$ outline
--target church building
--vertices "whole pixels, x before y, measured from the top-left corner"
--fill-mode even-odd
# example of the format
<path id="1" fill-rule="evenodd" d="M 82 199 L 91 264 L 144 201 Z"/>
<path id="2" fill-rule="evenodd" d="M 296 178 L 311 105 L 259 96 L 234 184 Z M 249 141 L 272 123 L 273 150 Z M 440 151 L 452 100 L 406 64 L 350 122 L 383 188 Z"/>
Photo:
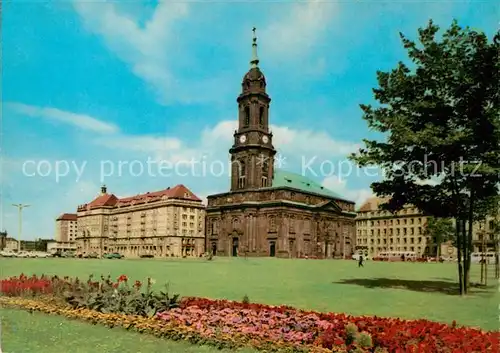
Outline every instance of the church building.
<path id="1" fill-rule="evenodd" d="M 234 142 L 229 151 L 231 158 L 231 183 L 229 192 L 208 196 L 208 203 L 206 211 L 206 249 L 217 256 L 248 256 L 294 258 L 298 257 L 341 258 L 352 254 L 355 246 L 355 219 L 354 202 L 345 199 L 304 176 L 280 170 L 274 168 L 274 159 L 276 152 L 273 142 L 273 136 L 269 129 L 269 110 L 271 99 L 266 92 L 266 78 L 258 66 L 257 41 L 254 28 L 251 67 L 242 80 L 242 90 L 237 99 L 239 115 L 238 128 L 234 134 Z"/>

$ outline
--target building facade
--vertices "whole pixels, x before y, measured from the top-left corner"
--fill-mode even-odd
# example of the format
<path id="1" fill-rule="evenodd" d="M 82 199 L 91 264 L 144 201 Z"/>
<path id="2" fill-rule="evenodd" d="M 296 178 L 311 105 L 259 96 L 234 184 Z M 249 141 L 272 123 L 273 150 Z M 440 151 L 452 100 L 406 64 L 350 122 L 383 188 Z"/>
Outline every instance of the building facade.
<path id="1" fill-rule="evenodd" d="M 274 159 L 276 151 L 273 145 L 273 136 L 269 128 L 269 110 L 271 99 L 266 91 L 266 79 L 258 65 L 256 38 L 254 34 L 252 61 L 250 70 L 243 77 L 241 93 L 238 97 L 238 127 L 233 136 L 234 142 L 229 152 L 231 156 L 231 179 L 229 192 L 208 196 L 206 246 L 208 251 L 221 256 L 264 256 L 292 258 L 305 256 L 326 258 L 348 256 L 354 251 L 355 239 L 354 202 L 345 199 L 313 181 L 293 173 L 274 169 Z"/>
<path id="2" fill-rule="evenodd" d="M 436 256 L 438 244 L 436 238 L 426 234 L 425 230 L 428 218 L 416 208 L 408 205 L 395 214 L 381 209 L 381 205 L 387 202 L 386 198 L 373 197 L 367 200 L 358 210 L 356 220 L 356 248 L 367 252 L 369 256 L 376 257 L 378 253 L 389 251 L 413 251 L 419 256 Z M 489 251 L 494 252 L 500 236 L 495 225 L 498 220 L 490 216 L 483 221 L 473 223 L 473 252 Z M 440 254 L 444 257 L 456 258 L 457 251 L 450 241 L 440 245 Z"/>
<path id="3" fill-rule="evenodd" d="M 497 217 L 489 216 L 483 221 L 478 222 L 474 223 L 473 228 L 473 252 L 493 252 L 498 251 L 499 244 L 500 238 L 500 230 L 497 225 L 500 223 L 500 213 Z"/>
<path id="4" fill-rule="evenodd" d="M 425 236 L 425 229 L 427 221 L 427 217 L 414 207 L 407 205 L 401 210 L 395 214 L 385 210 L 381 210 L 380 206 L 388 200 L 384 198 L 373 197 L 367 200 L 360 208 L 357 213 L 356 222 L 356 245 L 357 249 L 365 250 L 370 257 L 376 257 L 380 252 L 399 251 L 409 251 L 414 252 L 419 256 L 435 254 L 437 250 L 436 244 L 432 242 L 432 238 Z"/>
<path id="5" fill-rule="evenodd" d="M 200 199 L 183 185 L 178 185 L 172 188 L 125 198 L 119 198 L 112 194 L 108 194 L 105 185 L 101 190 L 101 195 L 88 204 L 79 206 L 77 212 L 78 231 L 76 236 L 77 252 L 82 254 L 94 252 L 98 254 L 117 252 L 127 257 L 153 256 L 158 257 L 186 257 L 199 256 L 204 253 L 205 215 L 205 208 Z"/>
<path id="6" fill-rule="evenodd" d="M 7 239 L 8 235 L 6 231 L 0 231 L 0 251 L 4 250 L 4 248 L 6 248 Z"/>
<path id="7" fill-rule="evenodd" d="M 17 240 L 11 237 L 7 237 L 6 239 L 5 246 L 4 250 L 8 251 L 12 251 L 17 252 L 19 244 Z"/>
<path id="8" fill-rule="evenodd" d="M 55 237 L 56 243 L 55 247 L 56 251 L 72 251 L 76 250 L 77 223 L 77 214 L 73 213 L 64 213 L 59 216 L 56 220 L 55 228 L 56 232 Z"/>

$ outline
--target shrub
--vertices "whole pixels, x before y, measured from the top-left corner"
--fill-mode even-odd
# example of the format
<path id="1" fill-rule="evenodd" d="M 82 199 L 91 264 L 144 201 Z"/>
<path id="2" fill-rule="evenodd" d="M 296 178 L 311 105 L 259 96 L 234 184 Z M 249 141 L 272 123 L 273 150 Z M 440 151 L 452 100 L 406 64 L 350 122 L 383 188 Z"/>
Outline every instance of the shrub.
<path id="1" fill-rule="evenodd" d="M 248 296 L 248 295 L 245 294 L 243 298 L 242 303 L 247 305 L 250 304 L 250 300 Z"/>
<path id="2" fill-rule="evenodd" d="M 93 310 L 104 313 L 111 313 L 152 317 L 159 312 L 167 311 L 179 306 L 179 294 L 169 295 L 168 284 L 165 286 L 165 290 L 158 293 L 154 293 L 151 288 L 154 281 L 150 278 L 147 279 L 147 283 L 144 291 L 142 290 L 143 284 L 139 281 L 135 281 L 133 285 L 129 285 L 128 278 L 124 275 L 118 277 L 117 282 L 113 283 L 108 276 L 107 280 L 101 276 L 101 282 L 93 282 L 91 275 L 86 284 L 81 282 L 80 285 L 65 293 L 65 300 L 72 308 L 77 309 L 83 308 Z"/>
<path id="3" fill-rule="evenodd" d="M 350 324 L 347 324 L 345 329 L 346 331 L 346 344 L 349 345 L 353 344 L 355 341 L 358 334 L 358 329 L 356 325 L 352 323 L 348 323 Z"/>
<path id="4" fill-rule="evenodd" d="M 355 343 L 358 347 L 366 349 L 371 348 L 372 348 L 373 345 L 371 336 L 369 333 L 365 332 L 361 332 L 356 336 Z"/>

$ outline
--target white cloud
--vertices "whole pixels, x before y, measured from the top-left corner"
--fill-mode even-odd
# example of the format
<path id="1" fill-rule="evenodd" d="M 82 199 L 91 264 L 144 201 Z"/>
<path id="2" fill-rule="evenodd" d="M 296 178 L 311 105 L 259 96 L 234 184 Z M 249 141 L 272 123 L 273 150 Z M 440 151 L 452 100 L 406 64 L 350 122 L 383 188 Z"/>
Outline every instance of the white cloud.
<path id="1" fill-rule="evenodd" d="M 322 35 L 327 28 L 332 25 L 332 20 L 339 12 L 340 8 L 339 3 L 333 2 L 327 2 L 319 0 L 310 0 L 303 2 L 298 2 L 292 5 L 288 4 L 289 11 L 281 11 L 281 16 L 274 16 L 275 21 L 265 26 L 262 32 L 262 38 L 267 38 L 273 45 L 265 45 L 266 56 L 271 55 L 282 58 L 284 60 L 289 60 L 292 55 L 302 56 L 321 40 Z M 264 43 L 268 42 L 264 39 Z"/>
<path id="2" fill-rule="evenodd" d="M 10 102 L 12 103 L 5 103 L 6 107 L 11 109 L 17 113 L 32 117 L 38 117 L 75 126 L 81 129 L 87 130 L 100 133 L 114 133 L 118 131 L 118 127 L 116 125 L 108 123 L 87 115 L 69 112 L 49 107 L 40 107 L 18 103 Z"/>
<path id="3" fill-rule="evenodd" d="M 186 104 L 221 100 L 231 86 L 222 70 L 214 77 L 212 71 L 208 77 L 187 78 L 182 71 L 191 71 L 191 66 L 204 66 L 204 61 L 188 52 L 183 44 L 200 35 L 179 30 L 178 26 L 183 25 L 188 18 L 194 26 L 198 23 L 193 19 L 192 5 L 185 2 L 159 2 L 150 19 L 143 25 L 129 13 L 125 13 L 120 4 L 107 2 L 96 3 L 81 1 L 73 1 L 74 7 L 88 30 L 102 37 L 108 48 L 131 67 L 132 72 L 150 85 L 155 91 L 160 102 L 166 104 L 179 101 Z M 292 58 L 298 59 L 310 52 L 310 48 L 320 43 L 325 29 L 332 26 L 331 20 L 338 12 L 338 4 L 311 0 L 295 4 L 278 4 L 276 13 L 271 16 L 272 22 L 265 24 L 259 34 L 264 40 L 262 44 L 267 57 L 273 56 L 273 62 L 288 62 Z M 314 63 L 309 71 L 316 74 L 325 68 L 325 58 Z M 203 18 L 210 15 L 203 12 L 194 11 Z M 230 51 L 235 45 L 235 41 L 227 45 Z M 217 45 L 225 45 L 218 40 Z M 179 67 L 184 70 L 175 69 Z"/>
<path id="4" fill-rule="evenodd" d="M 329 189 L 350 200 L 355 202 L 357 207 L 361 205 L 369 198 L 374 196 L 372 190 L 368 188 L 356 189 L 351 189 L 347 187 L 347 182 L 346 180 L 336 176 L 331 176 L 324 179 L 322 183 L 324 187 Z"/>
<path id="5" fill-rule="evenodd" d="M 205 128 L 201 133 L 200 138 L 190 143 L 186 143 L 175 137 L 158 137 L 145 135 L 141 136 L 130 136 L 122 135 L 106 139 L 100 138 L 94 141 L 111 149 L 144 152 L 154 159 L 160 159 L 174 161 L 187 161 L 193 158 L 198 159 L 203 156 L 220 158 L 228 158 L 228 151 L 233 141 L 233 134 L 237 127 L 237 120 L 226 120 L 218 123 L 214 126 Z M 312 155 L 326 158 L 333 157 L 344 157 L 359 148 L 359 144 L 346 141 L 336 140 L 326 133 L 321 131 L 305 130 L 299 130 L 284 126 L 270 125 L 273 133 L 273 143 L 280 151 L 284 155 L 296 156 L 301 155 Z"/>
<path id="6" fill-rule="evenodd" d="M 149 136 L 137 135 L 138 136 L 116 135 L 115 136 L 95 139 L 96 143 L 106 146 L 110 148 L 123 149 L 141 152 L 145 152 L 158 151 L 158 152 L 172 150 L 179 150 L 183 143 L 177 138 Z"/>
<path id="7" fill-rule="evenodd" d="M 177 2 L 160 2 L 156 8 L 151 18 L 144 26 L 140 26 L 136 20 L 120 12 L 116 3 L 95 3 L 80 1 L 74 1 L 74 8 L 83 20 L 88 30 L 101 36 L 109 48 L 123 61 L 130 65 L 133 73 L 149 84 L 155 91 L 161 102 L 180 101 L 184 103 L 189 103 L 209 100 L 215 97 L 215 91 L 209 87 L 220 86 L 220 81 L 217 77 L 206 80 L 199 79 L 186 81 L 174 74 L 171 69 L 172 62 L 178 60 L 183 55 L 176 44 L 182 42 L 182 33 L 173 31 L 173 26 L 189 15 L 189 7 L 187 3 Z"/>

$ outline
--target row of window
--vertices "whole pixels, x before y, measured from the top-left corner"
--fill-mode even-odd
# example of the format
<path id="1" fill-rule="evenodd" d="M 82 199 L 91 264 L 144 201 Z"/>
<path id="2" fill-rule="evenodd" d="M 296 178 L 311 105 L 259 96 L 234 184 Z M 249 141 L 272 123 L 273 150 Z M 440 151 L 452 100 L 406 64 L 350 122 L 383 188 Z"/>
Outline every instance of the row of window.
<path id="1" fill-rule="evenodd" d="M 360 212 L 358 214 L 358 218 L 383 217 L 387 217 L 394 216 L 394 214 L 388 211 L 382 210 L 374 210 L 376 211 Z M 404 208 L 396 213 L 397 215 L 416 214 L 420 213 L 418 209 L 414 208 Z"/>
<path id="2" fill-rule="evenodd" d="M 375 244 L 375 243 L 380 244 L 388 244 L 386 243 L 392 244 L 396 243 L 397 244 L 405 244 L 409 243 L 412 244 L 416 243 L 420 244 L 426 242 L 426 240 L 426 238 L 420 237 L 416 238 L 418 239 L 412 238 L 401 238 L 377 239 L 357 238 L 357 243 L 358 245 Z M 436 239 L 434 238 L 434 243 Z M 427 239 L 428 240 L 430 240 L 430 238 Z"/>
<path id="3" fill-rule="evenodd" d="M 361 221 L 357 221 L 357 225 L 361 227 L 370 226 L 385 226 L 389 225 L 390 226 L 403 224 L 404 225 L 411 224 L 409 225 L 418 224 L 422 224 L 422 220 L 423 221 L 421 217 L 417 218 L 410 218 L 383 220 L 369 221 L 365 220 Z"/>
<path id="4" fill-rule="evenodd" d="M 418 235 L 423 234 L 423 230 L 422 226 L 417 228 L 403 228 L 375 229 L 377 230 L 371 229 L 369 233 L 372 236 L 375 236 L 376 233 L 377 235 L 378 236 L 390 234 L 388 235 L 391 236 L 395 234 L 398 235 L 408 235 L 408 234 L 412 235 L 416 234 Z M 358 236 L 366 236 L 369 232 L 366 230 L 362 230 L 358 229 L 357 234 L 358 232 Z"/>
<path id="5" fill-rule="evenodd" d="M 367 249 L 370 254 L 378 253 L 386 251 L 410 251 L 415 252 L 418 254 L 426 254 L 435 253 L 436 251 L 436 246 L 430 246 L 432 247 L 426 246 L 427 247 L 419 246 L 410 246 L 394 247 L 390 246 L 392 247 L 370 247 Z"/>

